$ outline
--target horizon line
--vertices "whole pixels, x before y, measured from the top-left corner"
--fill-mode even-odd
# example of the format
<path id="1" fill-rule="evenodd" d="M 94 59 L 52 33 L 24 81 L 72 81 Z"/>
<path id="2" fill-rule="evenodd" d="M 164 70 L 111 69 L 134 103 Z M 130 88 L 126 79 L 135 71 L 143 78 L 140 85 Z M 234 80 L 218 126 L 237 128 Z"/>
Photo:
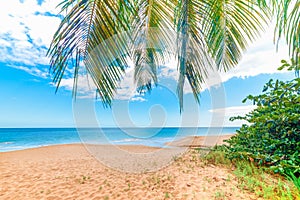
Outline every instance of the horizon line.
<path id="1" fill-rule="evenodd" d="M 239 128 L 242 126 L 174 126 L 156 127 L 157 126 L 150 127 L 136 127 L 126 126 L 122 127 L 110 126 L 106 126 L 104 127 L 0 127 L 0 129 L 52 129 L 50 128 L 55 129 L 89 129 L 106 128 L 134 128 L 138 129 L 153 128 Z"/>

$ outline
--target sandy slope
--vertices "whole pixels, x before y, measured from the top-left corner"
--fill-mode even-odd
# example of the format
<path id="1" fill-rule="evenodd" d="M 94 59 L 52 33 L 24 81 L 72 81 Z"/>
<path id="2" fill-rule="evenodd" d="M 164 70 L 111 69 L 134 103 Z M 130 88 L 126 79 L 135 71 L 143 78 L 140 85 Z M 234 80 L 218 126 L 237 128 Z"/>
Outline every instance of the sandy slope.
<path id="1" fill-rule="evenodd" d="M 207 136 L 192 136 L 186 137 L 182 139 L 173 141 L 173 142 L 168 143 L 166 144 L 170 146 L 183 147 L 209 147 L 213 146 L 217 144 L 220 145 L 225 143 L 224 140 L 226 140 L 233 136 L 233 134 L 229 135 L 225 135 Z"/>
<path id="2" fill-rule="evenodd" d="M 51 199 L 55 200 L 64 199 L 163 199 L 168 198 L 173 199 L 254 199 L 257 198 L 237 188 L 237 183 L 233 175 L 226 169 L 211 165 L 206 165 L 199 159 L 199 155 L 189 150 L 182 156 L 173 157 L 172 163 L 155 172 L 139 173 L 127 173 L 112 169 L 105 166 L 89 153 L 83 145 L 62 145 L 38 148 L 12 152 L 0 153 L 0 199 L 6 200 L 11 199 Z M 149 152 L 157 151 L 157 148 L 134 146 L 128 147 L 124 146 L 120 149 L 129 152 L 143 154 Z M 118 162 L 125 162 L 121 158 Z M 148 162 L 145 156 L 145 163 Z"/>

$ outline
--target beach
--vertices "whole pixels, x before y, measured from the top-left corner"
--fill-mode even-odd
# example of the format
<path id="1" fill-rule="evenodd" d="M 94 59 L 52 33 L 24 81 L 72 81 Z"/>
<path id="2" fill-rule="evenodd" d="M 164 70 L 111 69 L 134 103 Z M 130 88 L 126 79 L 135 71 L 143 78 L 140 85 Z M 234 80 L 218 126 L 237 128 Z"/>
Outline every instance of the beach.
<path id="1" fill-rule="evenodd" d="M 199 154 L 192 149 L 188 149 L 179 157 L 174 158 L 168 165 L 159 170 L 153 172 L 135 173 L 127 173 L 106 166 L 98 160 L 81 144 L 72 144 L 68 145 L 59 145 L 8 152 L 0 153 L 0 199 L 6 200 L 13 199 L 51 199 L 55 200 L 62 199 L 157 199 L 214 199 L 215 195 L 221 192 L 227 199 L 254 199 L 251 195 L 244 191 L 238 189 L 238 183 L 228 169 L 204 163 L 200 160 Z M 158 150 L 157 148 L 141 146 L 122 146 L 121 149 L 125 151 L 141 154 Z"/>

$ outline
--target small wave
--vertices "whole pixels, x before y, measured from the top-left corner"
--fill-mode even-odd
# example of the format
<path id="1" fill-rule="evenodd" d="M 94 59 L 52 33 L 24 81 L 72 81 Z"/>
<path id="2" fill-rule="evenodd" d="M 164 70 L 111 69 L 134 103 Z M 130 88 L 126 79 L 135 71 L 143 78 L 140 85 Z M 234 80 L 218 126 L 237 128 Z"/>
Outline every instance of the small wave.
<path id="1" fill-rule="evenodd" d="M 129 142 L 133 142 L 142 141 L 141 139 L 133 138 L 129 138 L 127 139 L 117 140 L 111 141 L 117 143 Z"/>
<path id="2" fill-rule="evenodd" d="M 2 144 L 13 144 L 15 142 L 0 142 L 0 146 Z"/>

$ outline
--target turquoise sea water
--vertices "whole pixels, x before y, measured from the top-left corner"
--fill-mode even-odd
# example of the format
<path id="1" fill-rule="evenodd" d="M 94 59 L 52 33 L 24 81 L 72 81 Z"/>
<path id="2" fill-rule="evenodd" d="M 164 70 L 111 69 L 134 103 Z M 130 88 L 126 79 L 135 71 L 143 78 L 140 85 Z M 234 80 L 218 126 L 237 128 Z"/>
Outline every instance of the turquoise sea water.
<path id="1" fill-rule="evenodd" d="M 12 151 L 51 145 L 79 143 L 107 144 L 109 143 L 119 145 L 141 145 L 163 147 L 166 142 L 170 142 L 183 137 L 196 135 L 200 136 L 213 135 L 225 135 L 234 133 L 239 128 L 235 127 L 215 128 L 202 127 L 200 128 L 121 128 L 83 128 L 79 129 L 73 128 L 0 128 L 0 152 Z"/>

